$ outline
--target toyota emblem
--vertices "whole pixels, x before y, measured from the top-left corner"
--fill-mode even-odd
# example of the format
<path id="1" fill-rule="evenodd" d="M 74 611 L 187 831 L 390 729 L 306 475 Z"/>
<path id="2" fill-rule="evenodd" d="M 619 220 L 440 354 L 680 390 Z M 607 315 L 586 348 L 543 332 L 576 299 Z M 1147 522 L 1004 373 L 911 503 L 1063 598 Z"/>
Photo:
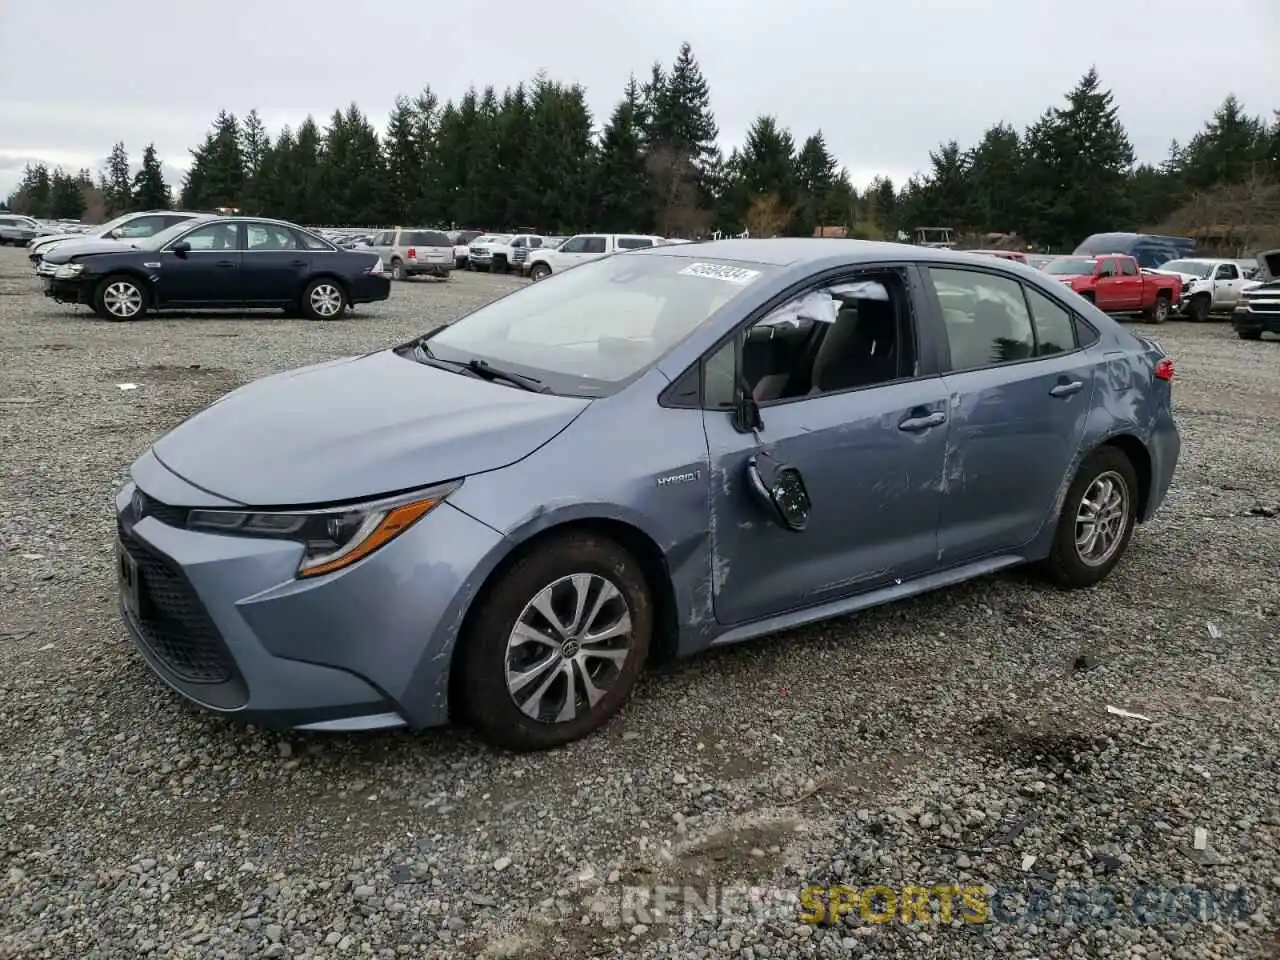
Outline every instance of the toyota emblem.
<path id="1" fill-rule="evenodd" d="M 145 510 L 145 496 L 140 490 L 136 490 L 132 497 L 131 506 L 133 517 L 136 522 L 142 518 Z"/>

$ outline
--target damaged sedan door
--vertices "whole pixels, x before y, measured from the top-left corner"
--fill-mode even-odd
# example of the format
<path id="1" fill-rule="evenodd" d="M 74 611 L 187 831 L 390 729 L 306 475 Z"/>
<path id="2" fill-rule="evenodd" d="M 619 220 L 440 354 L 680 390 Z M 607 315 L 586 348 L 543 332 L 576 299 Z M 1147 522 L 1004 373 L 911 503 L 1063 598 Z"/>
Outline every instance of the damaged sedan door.
<path id="1" fill-rule="evenodd" d="M 907 300 L 911 274 L 885 269 L 876 280 L 829 285 L 807 293 L 745 329 L 706 360 L 704 414 L 712 474 L 711 494 L 715 616 L 721 623 L 736 624 L 837 600 L 928 572 L 935 566 L 947 424 L 945 386 L 937 374 L 921 375 Z"/>

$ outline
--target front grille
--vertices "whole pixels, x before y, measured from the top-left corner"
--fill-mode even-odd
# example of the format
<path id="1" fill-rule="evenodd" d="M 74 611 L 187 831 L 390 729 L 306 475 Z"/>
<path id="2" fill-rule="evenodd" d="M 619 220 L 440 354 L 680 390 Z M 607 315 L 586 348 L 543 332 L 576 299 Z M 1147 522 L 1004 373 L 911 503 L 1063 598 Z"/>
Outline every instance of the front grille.
<path id="1" fill-rule="evenodd" d="M 512 253 L 512 261 L 516 263 L 521 263 L 525 261 L 529 254 L 529 250 L 526 248 L 515 248 Z"/>
<path id="2" fill-rule="evenodd" d="M 215 684 L 230 681 L 234 675 L 234 666 L 217 629 L 197 595 L 184 576 L 166 560 L 152 553 L 122 525 L 118 523 L 118 534 L 123 545 L 137 565 L 143 598 L 143 608 L 135 625 L 149 649 L 180 680 L 197 684 Z"/>
<path id="3" fill-rule="evenodd" d="M 1250 310 L 1255 313 L 1262 313 L 1273 314 L 1280 313 L 1280 299 L 1269 299 L 1265 300 L 1248 298 L 1242 298 L 1243 303 L 1247 304 Z"/>
<path id="4" fill-rule="evenodd" d="M 135 522 L 144 517 L 150 517 L 165 525 L 181 528 L 186 527 L 189 508 L 172 506 L 161 502 L 137 489 L 136 494 L 140 499 L 142 510 L 140 515 L 135 515 Z"/>

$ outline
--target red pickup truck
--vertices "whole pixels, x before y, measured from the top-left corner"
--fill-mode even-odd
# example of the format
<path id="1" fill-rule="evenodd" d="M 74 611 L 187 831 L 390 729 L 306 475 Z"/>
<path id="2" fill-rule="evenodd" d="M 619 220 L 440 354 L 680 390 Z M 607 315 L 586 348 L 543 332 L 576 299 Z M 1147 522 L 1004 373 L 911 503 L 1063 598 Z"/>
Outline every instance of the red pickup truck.
<path id="1" fill-rule="evenodd" d="M 1133 257 L 1115 254 L 1094 256 L 1065 256 L 1054 259 L 1042 268 L 1045 273 L 1055 277 L 1108 313 L 1139 313 L 1154 323 L 1161 323 L 1178 307 L 1181 297 L 1181 278 L 1144 272 Z"/>

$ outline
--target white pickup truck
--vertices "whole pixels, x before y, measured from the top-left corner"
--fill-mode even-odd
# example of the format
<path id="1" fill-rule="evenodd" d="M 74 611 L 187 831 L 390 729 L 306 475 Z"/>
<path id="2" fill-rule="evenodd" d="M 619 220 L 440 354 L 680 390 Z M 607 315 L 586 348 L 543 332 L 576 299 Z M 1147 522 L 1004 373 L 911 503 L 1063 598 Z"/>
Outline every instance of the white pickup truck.
<path id="1" fill-rule="evenodd" d="M 1177 276 L 1182 280 L 1181 313 L 1194 321 L 1206 321 L 1212 313 L 1230 313 L 1234 311 L 1242 291 L 1258 285 L 1256 281 L 1247 278 L 1238 261 L 1226 259 L 1198 258 L 1183 258 L 1166 262 L 1153 272 Z"/>
<path id="2" fill-rule="evenodd" d="M 532 252 L 541 248 L 548 243 L 548 238 L 538 234 L 525 233 L 513 235 L 499 235 L 489 238 L 491 242 L 481 245 L 472 260 L 478 268 L 504 274 L 521 268 Z"/>
<path id="3" fill-rule="evenodd" d="M 556 248 L 531 251 L 524 265 L 523 272 L 535 281 L 580 264 L 625 251 L 660 246 L 667 242 L 664 238 L 651 235 L 613 234 L 578 234 L 570 238 Z"/>

